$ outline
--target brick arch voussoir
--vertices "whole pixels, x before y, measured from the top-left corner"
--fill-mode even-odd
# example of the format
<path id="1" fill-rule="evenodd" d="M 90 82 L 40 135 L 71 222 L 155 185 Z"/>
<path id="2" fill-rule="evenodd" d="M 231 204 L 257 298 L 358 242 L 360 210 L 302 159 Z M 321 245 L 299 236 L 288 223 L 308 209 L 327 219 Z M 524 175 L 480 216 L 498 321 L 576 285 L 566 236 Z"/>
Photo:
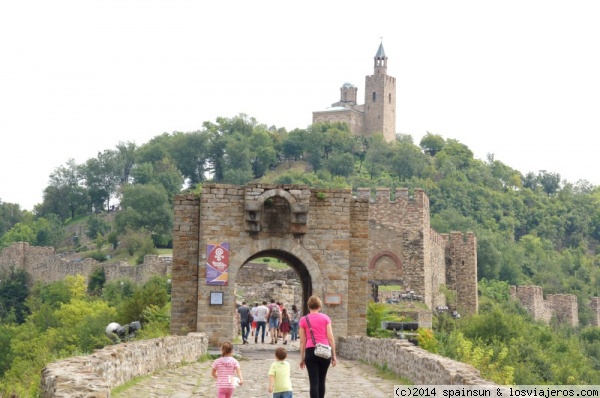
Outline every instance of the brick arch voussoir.
<path id="1" fill-rule="evenodd" d="M 305 248 L 294 241 L 295 240 L 280 238 L 268 238 L 254 241 L 241 247 L 230 260 L 229 269 L 229 279 L 230 283 L 234 284 L 239 270 L 249 258 L 258 253 L 270 250 L 275 250 L 284 251 L 296 257 L 306 268 L 311 278 L 313 292 L 320 292 L 324 291 L 324 279 L 323 274 L 319 265 Z"/>
<path id="2" fill-rule="evenodd" d="M 293 195 L 281 188 L 273 189 L 264 192 L 255 199 L 262 204 L 268 199 L 277 196 L 281 197 L 287 200 L 289 204 L 294 204 L 297 202 Z"/>
<path id="3" fill-rule="evenodd" d="M 369 269 L 374 269 L 376 264 L 380 258 L 384 257 L 385 256 L 391 258 L 394 262 L 398 270 L 402 271 L 402 267 L 403 268 L 401 259 L 394 253 L 390 251 L 384 251 L 379 253 L 372 258 L 369 263 Z"/>

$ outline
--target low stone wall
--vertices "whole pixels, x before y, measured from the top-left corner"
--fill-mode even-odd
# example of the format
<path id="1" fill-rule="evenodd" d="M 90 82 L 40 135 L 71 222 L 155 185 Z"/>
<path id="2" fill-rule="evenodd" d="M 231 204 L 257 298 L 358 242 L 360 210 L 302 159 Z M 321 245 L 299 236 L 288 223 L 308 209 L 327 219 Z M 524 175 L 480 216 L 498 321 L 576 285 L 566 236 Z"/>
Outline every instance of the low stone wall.
<path id="1" fill-rule="evenodd" d="M 42 372 L 41 389 L 43 398 L 59 397 L 104 398 L 111 396 L 110 390 L 136 377 L 150 374 L 160 369 L 173 368 L 184 362 L 195 362 L 208 351 L 208 339 L 204 333 L 190 333 L 186 336 L 167 336 L 162 338 L 118 344 L 95 351 L 92 355 L 70 358 L 52 363 L 46 366 Z"/>
<path id="2" fill-rule="evenodd" d="M 166 258 L 155 255 L 146 255 L 142 264 L 132 266 L 125 262 L 109 263 L 101 263 L 91 258 L 71 260 L 66 260 L 56 253 L 52 247 L 41 247 L 31 246 L 25 242 L 14 242 L 11 246 L 0 251 L 0 269 L 7 269 L 11 266 L 26 271 L 31 277 L 32 284 L 39 281 L 46 283 L 62 280 L 67 276 L 82 275 L 87 281 L 94 270 L 100 266 L 104 269 L 107 281 L 127 278 L 138 284 L 143 284 L 156 275 L 171 275 L 172 265 L 171 257 Z"/>
<path id="3" fill-rule="evenodd" d="M 337 342 L 337 353 L 342 357 L 357 360 L 363 360 L 370 364 L 379 365 L 386 365 L 388 369 L 418 385 L 494 385 L 489 381 L 481 378 L 479 371 L 470 365 L 458 362 L 426 351 L 404 340 L 396 339 L 381 339 L 358 336 L 354 337 L 338 337 Z"/>

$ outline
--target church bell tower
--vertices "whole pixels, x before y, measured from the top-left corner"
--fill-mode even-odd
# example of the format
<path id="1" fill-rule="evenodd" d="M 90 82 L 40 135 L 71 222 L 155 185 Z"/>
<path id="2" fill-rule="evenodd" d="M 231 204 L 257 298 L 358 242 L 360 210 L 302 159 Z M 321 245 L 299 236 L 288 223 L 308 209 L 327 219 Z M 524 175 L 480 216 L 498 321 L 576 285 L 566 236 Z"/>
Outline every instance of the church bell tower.
<path id="1" fill-rule="evenodd" d="M 387 57 L 381 42 L 374 59 L 374 74 L 370 76 L 366 76 L 365 85 L 364 124 L 364 134 L 368 136 L 372 136 L 379 133 L 383 133 L 384 139 L 388 142 L 394 141 L 396 137 L 396 80 L 394 77 L 387 75 Z"/>

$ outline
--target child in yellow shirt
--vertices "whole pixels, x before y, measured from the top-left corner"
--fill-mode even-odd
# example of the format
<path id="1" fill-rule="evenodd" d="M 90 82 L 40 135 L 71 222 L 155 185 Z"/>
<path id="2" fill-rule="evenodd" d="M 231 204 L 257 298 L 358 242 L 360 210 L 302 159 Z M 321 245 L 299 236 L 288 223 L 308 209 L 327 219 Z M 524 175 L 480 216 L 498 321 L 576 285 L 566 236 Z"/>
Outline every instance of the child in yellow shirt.
<path id="1" fill-rule="evenodd" d="M 283 347 L 278 347 L 275 351 L 275 360 L 271 365 L 268 373 L 269 377 L 269 393 L 273 393 L 273 398 L 292 398 L 293 394 L 292 389 L 290 363 L 286 361 L 287 355 L 287 350 Z"/>

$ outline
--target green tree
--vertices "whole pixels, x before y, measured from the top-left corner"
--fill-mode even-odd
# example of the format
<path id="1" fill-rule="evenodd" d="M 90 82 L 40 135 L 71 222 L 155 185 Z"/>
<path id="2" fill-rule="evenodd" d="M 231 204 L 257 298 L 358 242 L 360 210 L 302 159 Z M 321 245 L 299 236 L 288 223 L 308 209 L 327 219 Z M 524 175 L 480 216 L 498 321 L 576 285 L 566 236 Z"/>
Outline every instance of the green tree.
<path id="1" fill-rule="evenodd" d="M 124 186 L 121 206 L 123 210 L 117 213 L 115 217 L 115 222 L 118 233 L 124 233 L 127 228 L 136 230 L 145 229 L 150 232 L 153 236 L 165 238 L 171 240 L 173 218 L 172 209 L 169 203 L 168 195 L 165 189 L 160 185 L 138 185 Z"/>
<path id="2" fill-rule="evenodd" d="M 106 275 L 103 267 L 99 266 L 94 269 L 90 275 L 89 280 L 87 291 L 89 295 L 97 295 L 101 294 L 103 288 L 106 281 Z"/>
<path id="3" fill-rule="evenodd" d="M 252 168 L 253 178 L 261 178 L 266 172 L 266 171 L 276 163 L 276 151 L 271 134 L 259 126 L 255 128 L 253 133 L 249 140 L 250 147 L 254 149 L 251 152 L 251 158 L 250 160 Z"/>
<path id="4" fill-rule="evenodd" d="M 121 142 L 116 146 L 117 156 L 117 166 L 120 175 L 119 182 L 121 186 L 128 184 L 130 181 L 131 170 L 132 170 L 135 164 L 135 154 L 137 147 L 135 143 L 127 141 L 129 142 Z"/>
<path id="5" fill-rule="evenodd" d="M 396 144 L 392 149 L 392 160 L 390 166 L 392 173 L 397 176 L 400 181 L 407 180 L 416 177 L 420 177 L 424 170 L 426 163 L 425 157 L 424 156 L 417 147 L 412 144 Z"/>
<path id="6" fill-rule="evenodd" d="M 302 157 L 306 130 L 298 129 L 294 129 L 286 135 L 283 139 L 282 146 L 283 156 L 287 159 L 291 159 L 297 161 Z"/>
<path id="7" fill-rule="evenodd" d="M 172 139 L 173 143 L 170 151 L 171 157 L 182 174 L 188 180 L 191 185 L 195 185 L 201 183 L 206 179 L 207 170 L 209 135 L 205 132 L 199 131 L 195 131 L 190 133 L 182 133 L 180 132 L 174 133 Z"/>
<path id="8" fill-rule="evenodd" d="M 23 220 L 23 212 L 18 204 L 3 202 L 0 198 L 0 238 L 3 235 L 15 225 Z"/>
<path id="9" fill-rule="evenodd" d="M 106 209 L 110 209 L 110 198 L 117 193 L 117 187 L 122 180 L 123 176 L 121 153 L 116 150 L 107 150 L 98 153 L 97 157 L 88 159 L 85 164 L 80 168 L 85 181 L 93 208 L 97 211 Z"/>
<path id="10" fill-rule="evenodd" d="M 385 142 L 382 135 L 378 135 L 373 138 L 365 156 L 365 165 L 371 180 L 379 176 L 384 170 L 389 169 L 389 160 L 392 155 L 392 150 L 390 145 Z"/>
<path id="11" fill-rule="evenodd" d="M 326 164 L 326 169 L 334 176 L 338 176 L 349 177 L 354 171 L 354 158 L 352 154 L 348 153 L 337 152 L 328 158 L 325 164 Z"/>
<path id="12" fill-rule="evenodd" d="M 49 185 L 44 189 L 43 202 L 37 209 L 38 215 L 43 216 L 50 214 L 55 214 L 63 220 L 70 218 L 74 219 L 79 210 L 88 211 L 90 206 L 89 194 L 84 182 L 84 178 L 82 174 L 82 167 L 76 164 L 74 159 L 69 159 L 66 164 L 55 169 L 51 175 Z"/>
<path id="13" fill-rule="evenodd" d="M 29 280 L 29 275 L 23 270 L 15 268 L 11 266 L 7 271 L 0 268 L 0 322 L 8 318 L 10 313 L 14 312 L 15 321 L 20 324 L 23 323 L 28 313 L 26 302 L 29 292 L 28 284 Z"/>
<path id="14" fill-rule="evenodd" d="M 104 217 L 97 215 L 92 215 L 87 219 L 86 224 L 86 230 L 85 232 L 87 237 L 91 239 L 95 239 L 99 235 L 105 236 L 109 232 L 111 228 L 110 223 L 106 221 Z"/>
<path id="15" fill-rule="evenodd" d="M 140 321 L 143 325 L 150 321 L 148 312 L 144 313 L 145 310 L 154 306 L 161 308 L 165 306 L 169 300 L 167 278 L 154 277 L 145 283 L 142 289 L 136 290 L 132 296 L 124 301 L 119 307 L 118 312 L 118 323 L 125 324 L 135 321 Z"/>
<path id="16" fill-rule="evenodd" d="M 427 154 L 434 157 L 446 146 L 446 142 L 442 136 L 434 134 L 428 132 L 420 141 L 419 145 L 423 150 Z"/>

